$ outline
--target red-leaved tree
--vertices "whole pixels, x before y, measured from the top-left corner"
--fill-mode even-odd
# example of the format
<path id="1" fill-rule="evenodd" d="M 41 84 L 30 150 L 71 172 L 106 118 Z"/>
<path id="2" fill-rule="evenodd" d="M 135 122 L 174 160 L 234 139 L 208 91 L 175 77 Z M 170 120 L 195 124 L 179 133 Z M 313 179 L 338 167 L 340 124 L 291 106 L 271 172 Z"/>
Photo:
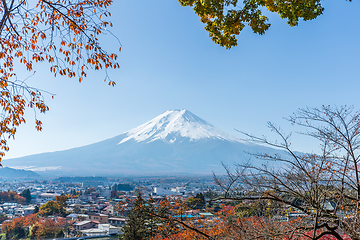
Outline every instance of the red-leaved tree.
<path id="1" fill-rule="evenodd" d="M 81 82 L 87 75 L 89 69 L 105 70 L 104 79 L 109 85 L 114 86 L 115 82 L 111 81 L 107 73 L 107 69 L 115 69 L 119 67 L 116 53 L 108 53 L 101 45 L 98 38 L 113 24 L 105 19 L 111 15 L 108 9 L 113 0 L 38 0 L 34 1 L 18 0 L 0 0 L 0 105 L 1 109 L 0 124 L 0 161 L 4 155 L 4 152 L 8 150 L 7 139 L 15 136 L 16 130 L 19 125 L 25 122 L 24 113 L 26 108 L 31 108 L 35 110 L 35 122 L 37 131 L 42 129 L 42 122 L 36 117 L 36 112 L 44 113 L 49 110 L 43 99 L 44 91 L 28 86 L 24 80 L 18 78 L 16 73 L 22 68 L 28 71 L 31 76 L 38 66 L 37 62 L 47 62 L 49 71 L 55 76 L 61 75 L 76 79 Z"/>

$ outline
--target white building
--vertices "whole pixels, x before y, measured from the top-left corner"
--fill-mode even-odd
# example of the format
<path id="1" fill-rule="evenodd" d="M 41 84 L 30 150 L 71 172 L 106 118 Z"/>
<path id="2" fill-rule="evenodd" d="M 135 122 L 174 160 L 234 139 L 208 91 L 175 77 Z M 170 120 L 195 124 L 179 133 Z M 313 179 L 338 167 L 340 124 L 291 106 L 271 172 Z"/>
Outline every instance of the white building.
<path id="1" fill-rule="evenodd" d="M 81 202 L 79 198 L 70 198 L 65 202 L 69 205 L 74 204 L 79 204 Z"/>
<path id="2" fill-rule="evenodd" d="M 120 227 L 116 227 L 109 224 L 99 224 L 98 227 L 99 230 L 105 230 L 108 235 L 119 235 L 121 233 L 121 229 Z"/>
<path id="3" fill-rule="evenodd" d="M 60 196 L 62 194 L 56 193 L 41 193 L 36 199 L 36 203 L 43 204 L 48 202 L 49 201 L 55 201 L 56 197 L 56 196 Z"/>
<path id="4" fill-rule="evenodd" d="M 126 218 L 119 218 L 113 217 L 108 219 L 109 223 L 110 224 L 117 227 L 120 227 L 125 225 L 127 220 Z"/>
<path id="5" fill-rule="evenodd" d="M 156 196 L 164 196 L 171 195 L 175 195 L 177 194 L 173 191 L 166 189 L 165 189 L 161 187 L 154 187 L 153 195 Z"/>

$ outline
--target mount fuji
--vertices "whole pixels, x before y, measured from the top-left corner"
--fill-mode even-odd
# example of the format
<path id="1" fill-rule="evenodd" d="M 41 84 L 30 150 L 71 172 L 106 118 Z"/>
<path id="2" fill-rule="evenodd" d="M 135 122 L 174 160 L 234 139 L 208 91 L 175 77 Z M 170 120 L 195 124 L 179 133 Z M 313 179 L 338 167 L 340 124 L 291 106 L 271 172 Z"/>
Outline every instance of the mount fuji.
<path id="1" fill-rule="evenodd" d="M 143 124 L 122 134 L 100 142 L 85 146 L 62 151 L 44 153 L 6 160 L 2 161 L 5 166 L 16 168 L 36 171 L 42 175 L 53 176 L 120 175 L 142 175 L 197 174 L 210 174 L 214 171 L 218 173 L 224 172 L 221 162 L 230 165 L 236 162 L 245 163 L 249 158 L 245 151 L 257 152 L 274 151 L 265 147 L 245 142 L 215 127 L 187 110 L 170 110 Z"/>

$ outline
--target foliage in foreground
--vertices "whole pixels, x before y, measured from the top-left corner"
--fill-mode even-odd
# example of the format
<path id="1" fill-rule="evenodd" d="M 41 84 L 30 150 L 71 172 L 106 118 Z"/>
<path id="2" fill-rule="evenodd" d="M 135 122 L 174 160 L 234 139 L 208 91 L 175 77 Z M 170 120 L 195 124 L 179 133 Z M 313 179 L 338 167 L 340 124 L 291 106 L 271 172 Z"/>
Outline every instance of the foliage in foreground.
<path id="1" fill-rule="evenodd" d="M 206 24 L 205 28 L 213 42 L 229 49 L 237 44 L 236 35 L 237 37 L 247 24 L 250 27 L 254 33 L 262 35 L 271 27 L 268 17 L 263 13 L 267 11 L 277 13 L 281 18 L 286 19 L 289 26 L 297 26 L 301 19 L 305 21 L 312 20 L 323 14 L 324 8 L 320 0 L 289 1 L 281 0 L 246 0 L 242 1 L 234 0 L 178 0 L 182 6 L 188 6 L 192 7 L 195 13 L 199 16 L 202 23 Z"/>
<path id="2" fill-rule="evenodd" d="M 63 220 L 59 218 L 55 220 L 51 219 L 41 219 L 34 214 L 26 217 L 15 218 L 10 221 L 3 223 L 2 228 L 2 232 L 5 236 L 5 239 L 17 240 L 22 238 L 39 239 L 52 238 L 63 237 L 64 235 L 63 230 L 67 223 Z"/>
<path id="3" fill-rule="evenodd" d="M 324 231 L 320 229 L 316 231 L 316 236 L 322 236 L 319 238 L 312 238 L 314 232 L 309 225 L 301 218 L 294 219 L 289 221 L 284 221 L 274 218 L 269 218 L 268 214 L 274 211 L 268 207 L 262 210 L 257 208 L 256 201 L 250 202 L 240 202 L 235 206 L 229 206 L 222 203 L 222 210 L 214 214 L 214 218 L 203 218 L 199 216 L 195 216 L 191 218 L 181 217 L 189 209 L 188 204 L 188 199 L 183 200 L 177 199 L 164 199 L 157 206 L 149 204 L 155 201 L 150 198 L 146 201 L 140 194 L 136 199 L 130 201 L 133 205 L 133 209 L 129 217 L 129 221 L 124 228 L 124 235 L 120 236 L 120 239 L 132 239 L 171 240 L 198 239 L 196 240 L 219 239 L 238 239 L 247 240 L 260 239 L 287 240 L 294 239 L 301 240 L 312 239 L 333 240 L 338 239 L 333 236 L 323 235 Z M 245 217 L 240 216 L 239 212 L 244 211 L 244 206 L 254 210 Z M 351 240 L 348 236 L 341 234 L 340 237 L 344 240 Z M 308 230 L 304 231 L 303 226 L 308 226 Z"/>

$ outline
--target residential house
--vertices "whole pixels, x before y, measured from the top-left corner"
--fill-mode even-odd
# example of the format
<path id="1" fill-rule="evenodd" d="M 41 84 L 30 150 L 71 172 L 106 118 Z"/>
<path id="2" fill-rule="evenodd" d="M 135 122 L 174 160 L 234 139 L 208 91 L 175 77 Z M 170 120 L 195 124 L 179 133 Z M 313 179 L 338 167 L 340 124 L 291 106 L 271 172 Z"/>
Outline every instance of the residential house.
<path id="1" fill-rule="evenodd" d="M 97 228 L 99 223 L 98 221 L 94 221 L 86 220 L 87 221 L 83 221 L 75 223 L 72 225 L 76 228 L 74 229 L 79 232 L 79 231 L 93 228 Z"/>
<path id="2" fill-rule="evenodd" d="M 94 213 L 89 213 L 88 216 L 89 216 L 89 220 L 93 221 L 97 221 L 101 223 L 102 224 L 108 224 L 108 215 L 104 214 Z"/>
<path id="3" fill-rule="evenodd" d="M 33 213 L 35 209 L 36 208 L 32 206 L 30 207 L 24 208 L 23 211 L 23 216 L 27 216 L 31 214 L 33 214 Z"/>
<path id="4" fill-rule="evenodd" d="M 98 227 L 99 230 L 105 230 L 106 232 L 106 234 L 111 235 L 119 235 L 121 233 L 121 229 L 120 227 L 116 227 L 109 224 L 99 224 Z"/>
<path id="5" fill-rule="evenodd" d="M 125 225 L 127 220 L 126 218 L 122 218 L 110 217 L 112 218 L 108 218 L 109 224 L 114 225 L 112 226 L 120 227 Z"/>

